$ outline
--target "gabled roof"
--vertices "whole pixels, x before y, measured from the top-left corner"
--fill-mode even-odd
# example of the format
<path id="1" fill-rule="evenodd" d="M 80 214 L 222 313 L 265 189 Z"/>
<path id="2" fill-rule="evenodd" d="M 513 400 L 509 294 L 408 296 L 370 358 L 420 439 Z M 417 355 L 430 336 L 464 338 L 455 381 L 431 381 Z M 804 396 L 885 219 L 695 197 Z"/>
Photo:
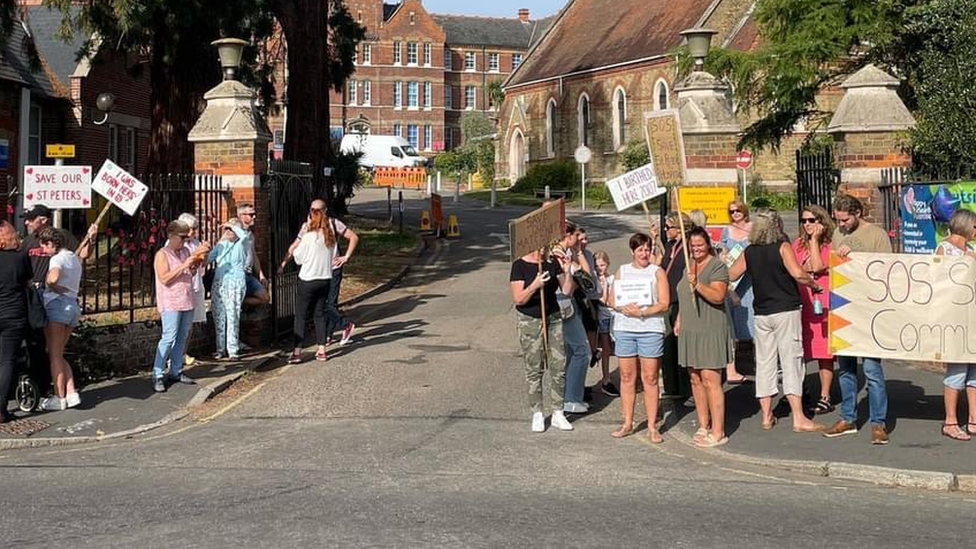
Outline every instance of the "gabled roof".
<path id="1" fill-rule="evenodd" d="M 504 47 L 526 49 L 531 45 L 532 41 L 542 34 L 539 29 L 540 25 L 548 26 L 552 19 L 532 20 L 524 22 L 516 18 L 503 18 L 434 14 L 430 16 L 444 29 L 446 36 L 446 42 L 451 45 L 483 46 Z"/>
<path id="2" fill-rule="evenodd" d="M 62 15 L 60 11 L 43 6 L 34 5 L 26 7 L 29 27 L 31 28 L 36 45 L 42 57 L 57 81 L 57 85 L 66 90 L 70 89 L 70 78 L 79 64 L 79 51 L 90 36 L 80 31 L 76 31 L 71 39 L 66 41 L 57 35 L 62 21 Z M 72 6 L 72 17 L 76 16 L 80 8 Z"/>
<path id="3" fill-rule="evenodd" d="M 31 67 L 31 37 L 23 23 L 15 22 L 8 37 L 0 47 L 0 79 L 19 83 L 30 88 L 34 92 L 47 97 L 58 97 L 50 80 L 42 67 Z"/>
<path id="4" fill-rule="evenodd" d="M 714 0 L 572 0 L 558 15 L 552 27 L 505 85 L 509 87 L 583 71 L 635 61 L 664 54 L 681 43 L 680 32 L 695 26 L 709 10 Z"/>

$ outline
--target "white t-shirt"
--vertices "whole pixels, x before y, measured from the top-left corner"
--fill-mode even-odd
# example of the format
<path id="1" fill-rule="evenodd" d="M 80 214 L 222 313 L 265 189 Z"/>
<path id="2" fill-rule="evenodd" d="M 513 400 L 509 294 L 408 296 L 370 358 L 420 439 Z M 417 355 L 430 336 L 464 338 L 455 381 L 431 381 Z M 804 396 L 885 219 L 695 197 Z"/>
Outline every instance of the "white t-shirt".
<path id="1" fill-rule="evenodd" d="M 343 255 L 339 253 L 339 240 L 346 231 L 348 227 L 340 220 L 332 217 L 329 224 L 334 230 L 334 236 L 336 244 L 332 252 L 334 256 Z M 300 228 L 299 232 L 296 238 L 299 242 L 308 230 L 308 223 L 304 222 Z"/>
<path id="2" fill-rule="evenodd" d="M 74 253 L 66 249 L 61 249 L 58 253 L 51 257 L 49 269 L 58 269 L 59 273 L 57 284 L 68 291 L 63 294 L 58 294 L 52 291 L 45 291 L 44 296 L 45 303 L 49 302 L 60 295 L 74 299 L 77 299 L 82 273 L 82 266 L 80 261 Z"/>
<path id="3" fill-rule="evenodd" d="M 294 261 L 300 266 L 299 279 L 306 281 L 332 279 L 332 263 L 335 247 L 328 247 L 320 233 L 316 231 L 303 233 L 300 243 L 294 252 Z"/>

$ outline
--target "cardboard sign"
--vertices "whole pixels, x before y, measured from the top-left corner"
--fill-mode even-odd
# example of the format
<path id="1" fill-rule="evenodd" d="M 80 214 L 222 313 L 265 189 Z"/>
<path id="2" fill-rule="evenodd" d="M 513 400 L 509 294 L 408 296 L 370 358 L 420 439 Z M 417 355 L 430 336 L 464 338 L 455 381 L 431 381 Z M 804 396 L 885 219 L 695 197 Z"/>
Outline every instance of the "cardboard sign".
<path id="1" fill-rule="evenodd" d="M 110 160 L 106 159 L 99 171 L 92 182 L 91 189 L 104 197 L 129 215 L 133 215 L 148 192 L 148 187 Z"/>
<path id="2" fill-rule="evenodd" d="M 630 304 L 635 304 L 639 306 L 653 305 L 656 298 L 652 291 L 652 281 L 648 279 L 641 280 L 615 280 L 613 287 L 615 303 L 618 307 Z"/>
<path id="3" fill-rule="evenodd" d="M 687 213 L 698 208 L 706 214 L 708 223 L 720 225 L 732 223 L 727 210 L 729 203 L 736 198 L 737 189 L 733 187 L 682 187 L 677 190 L 682 213 Z"/>
<path id="4" fill-rule="evenodd" d="M 685 156 L 678 111 L 674 109 L 644 112 L 644 128 L 650 156 L 659 186 L 675 186 L 682 185 L 686 181 Z"/>
<path id="5" fill-rule="evenodd" d="M 543 248 L 562 238 L 565 230 L 565 199 L 559 199 L 510 222 L 510 255 L 512 261 L 532 252 Z"/>
<path id="6" fill-rule="evenodd" d="M 23 178 L 24 196 L 24 208 L 28 209 L 38 204 L 42 204 L 52 209 L 88 209 L 91 205 L 91 186 L 92 178 L 90 166 L 25 166 Z"/>
<path id="7" fill-rule="evenodd" d="M 844 259 L 832 254 L 830 258 L 831 289 L 829 303 L 830 349 L 836 355 L 971 363 L 976 352 L 976 260 L 970 257 L 928 256 L 900 254 L 853 253 Z"/>
<path id="8" fill-rule="evenodd" d="M 613 198 L 617 210 L 621 211 L 645 201 L 664 194 L 666 189 L 658 187 L 657 180 L 653 164 L 648 164 L 609 180 L 606 184 Z"/>

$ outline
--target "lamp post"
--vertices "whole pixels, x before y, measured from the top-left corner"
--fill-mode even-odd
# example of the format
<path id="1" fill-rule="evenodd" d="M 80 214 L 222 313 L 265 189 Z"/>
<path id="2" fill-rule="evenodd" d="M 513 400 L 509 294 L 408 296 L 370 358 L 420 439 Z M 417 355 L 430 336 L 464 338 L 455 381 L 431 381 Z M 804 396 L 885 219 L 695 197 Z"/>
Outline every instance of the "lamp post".
<path id="1" fill-rule="evenodd" d="M 241 63 L 242 54 L 244 46 L 249 43 L 245 40 L 234 38 L 224 38 L 211 42 L 211 45 L 217 47 L 218 53 L 220 60 L 224 80 L 235 80 L 236 73 Z"/>
<path id="2" fill-rule="evenodd" d="M 93 117 L 92 122 L 96 125 L 102 125 L 106 123 L 108 119 L 110 111 L 114 109 L 115 98 L 114 94 L 107 92 L 99 93 L 96 99 L 96 107 L 103 115 L 101 119 L 97 120 Z"/>
<path id="3" fill-rule="evenodd" d="M 704 59 L 708 54 L 712 37 L 718 32 L 714 30 L 701 28 L 693 28 L 678 33 L 685 38 L 688 47 L 689 53 L 695 62 L 694 71 L 698 72 L 703 71 Z"/>

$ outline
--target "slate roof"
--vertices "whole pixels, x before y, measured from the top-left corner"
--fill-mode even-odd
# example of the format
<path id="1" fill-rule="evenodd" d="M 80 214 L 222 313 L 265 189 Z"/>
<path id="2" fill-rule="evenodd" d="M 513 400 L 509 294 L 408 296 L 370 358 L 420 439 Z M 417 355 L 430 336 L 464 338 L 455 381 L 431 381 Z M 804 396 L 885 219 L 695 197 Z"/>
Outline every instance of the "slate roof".
<path id="1" fill-rule="evenodd" d="M 78 64 L 78 53 L 89 36 L 81 32 L 75 32 L 72 40 L 66 41 L 56 35 L 62 20 L 62 15 L 60 11 L 41 6 L 26 6 L 29 27 L 31 28 L 36 45 L 45 61 L 63 89 L 70 89 L 70 77 L 74 72 Z M 72 7 L 73 16 L 77 15 L 78 7 Z"/>
<path id="2" fill-rule="evenodd" d="M 537 45 L 506 84 L 506 87 L 664 54 L 681 43 L 680 31 L 694 27 L 714 0 L 572 0 L 557 17 L 553 27 Z"/>
<path id="3" fill-rule="evenodd" d="M 29 53 L 30 49 L 30 38 L 23 24 L 15 22 L 8 37 L 0 47 L 0 79 L 16 82 L 29 87 L 36 93 L 49 97 L 58 97 L 50 80 L 43 69 L 32 70 Z"/>
<path id="4" fill-rule="evenodd" d="M 444 29 L 447 43 L 453 45 L 504 47 L 526 49 L 545 31 L 540 32 L 540 26 L 552 21 L 552 18 L 523 22 L 517 18 L 501 18 L 435 14 L 430 14 L 435 22 Z"/>

